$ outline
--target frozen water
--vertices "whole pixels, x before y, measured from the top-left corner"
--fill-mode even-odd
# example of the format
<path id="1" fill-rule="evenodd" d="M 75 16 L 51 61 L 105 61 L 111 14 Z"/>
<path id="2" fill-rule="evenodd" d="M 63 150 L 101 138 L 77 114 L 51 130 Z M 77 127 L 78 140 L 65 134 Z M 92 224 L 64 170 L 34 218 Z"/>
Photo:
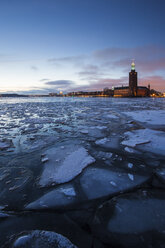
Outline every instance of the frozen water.
<path id="1" fill-rule="evenodd" d="M 118 185 L 113 181 L 109 181 L 111 182 L 109 183 L 115 187 Z"/>
<path id="2" fill-rule="evenodd" d="M 129 147 L 125 147 L 124 150 L 129 153 L 133 153 L 140 154 L 140 152 L 136 150 Z"/>
<path id="3" fill-rule="evenodd" d="M 133 166 L 133 164 L 132 163 L 128 163 L 128 168 L 132 168 Z"/>
<path id="4" fill-rule="evenodd" d="M 0 142 L 0 150 L 2 150 L 13 147 L 13 145 L 12 140 L 6 139 L 1 139 Z"/>
<path id="5" fill-rule="evenodd" d="M 80 132 L 83 134 L 88 134 L 88 130 L 81 130 Z"/>
<path id="6" fill-rule="evenodd" d="M 129 173 L 128 174 L 129 179 L 133 181 L 134 179 L 134 175 Z"/>
<path id="7" fill-rule="evenodd" d="M 84 172 L 80 179 L 81 186 L 88 199 L 96 199 L 101 197 L 113 195 L 136 187 L 142 184 L 148 180 L 150 178 L 147 176 L 140 175 L 126 174 L 128 173 L 120 170 L 113 171 L 113 170 L 98 168 L 92 168 L 88 167 Z"/>
<path id="8" fill-rule="evenodd" d="M 95 142 L 97 145 L 102 145 L 108 142 L 109 140 L 106 138 L 98 140 Z"/>
<path id="9" fill-rule="evenodd" d="M 96 126 L 97 129 L 103 130 L 107 128 L 106 126 Z"/>
<path id="10" fill-rule="evenodd" d="M 164 183 L 165 183 L 165 168 L 160 168 L 162 169 L 157 169 L 156 174 L 160 180 Z"/>
<path id="11" fill-rule="evenodd" d="M 27 247 L 25 246 L 30 245 L 30 239 L 29 235 L 25 235 L 20 237 L 14 242 L 14 243 L 13 247 Z"/>
<path id="12" fill-rule="evenodd" d="M 144 122 L 151 125 L 163 125 L 164 127 L 165 123 L 165 111 L 163 110 L 141 110 L 143 111 L 126 112 L 124 112 L 126 115 L 134 119 L 135 120 L 140 122 Z"/>
<path id="13" fill-rule="evenodd" d="M 44 169 L 40 179 L 39 184 L 41 186 L 46 186 L 52 184 L 58 184 L 70 181 L 74 178 L 81 173 L 82 170 L 90 164 L 96 161 L 95 160 L 94 158 L 88 154 L 87 150 L 83 147 L 74 145 L 70 145 L 62 146 L 58 148 L 52 148 L 48 150 L 45 152 L 48 159 L 48 161 L 44 163 Z"/>
<path id="14" fill-rule="evenodd" d="M 77 202 L 76 193 L 74 187 L 71 185 L 67 185 L 65 186 L 61 186 L 47 193 L 37 200 L 31 203 L 26 206 L 26 209 L 58 209 L 67 208 Z"/>
<path id="15" fill-rule="evenodd" d="M 44 163 L 48 161 L 49 159 L 45 157 L 46 158 L 42 158 L 41 160 L 43 164 Z"/>
<path id="16" fill-rule="evenodd" d="M 21 202 L 23 199 L 23 193 L 27 192 L 26 191 L 26 187 L 30 182 L 31 181 L 33 176 L 31 171 L 29 169 L 21 167 L 1 167 L 0 170 L 0 189 L 1 187 L 0 196 L 0 204 L 7 205 L 10 203 L 14 205 L 15 203 L 16 205 L 15 208 L 19 207 L 20 204 L 21 206 Z M 19 200 L 19 204 L 16 204 L 18 202 Z"/>
<path id="17" fill-rule="evenodd" d="M 120 99 L 108 98 L 104 99 L 94 98 L 85 99 L 75 98 L 74 99 L 68 98 L 23 98 L 11 99 L 7 98 L 5 99 L 0 99 L 0 115 L 1 119 L 0 124 L 0 146 L 2 149 L 7 146 L 2 140 L 7 138 L 12 141 L 16 149 L 10 150 L 10 152 L 20 152 L 25 151 L 30 152 L 33 150 L 41 149 L 46 146 L 50 145 L 58 140 L 58 138 L 63 139 L 73 136 L 94 141 L 97 139 L 103 139 L 111 136 L 111 132 L 116 133 L 116 138 L 119 132 L 126 131 L 120 129 L 124 127 L 123 123 L 129 123 L 129 119 L 132 118 L 140 122 L 152 125 L 158 125 L 164 128 L 164 119 L 165 115 L 164 106 L 164 99 L 155 99 L 153 102 L 152 99 Z M 110 144 L 103 144 L 107 147 L 111 148 Z M 115 140 L 111 140 L 111 144 L 115 142 Z M 115 148 L 120 145 L 117 142 Z M 133 127 L 134 123 L 130 125 Z"/>
<path id="18" fill-rule="evenodd" d="M 107 159 L 108 160 L 112 158 L 113 154 L 114 153 L 100 151 L 98 152 L 97 152 L 95 156 L 97 156 L 97 158 L 106 160 Z"/>
<path id="19" fill-rule="evenodd" d="M 135 130 L 127 132 L 124 133 L 126 137 L 127 138 L 123 141 L 122 142 L 123 145 L 128 145 L 126 146 L 134 147 L 138 146 L 138 148 L 143 150 L 148 151 L 152 153 L 155 153 L 164 155 L 165 153 L 165 132 L 161 131 L 158 131 L 150 129 L 138 129 L 140 130 Z"/>
<path id="20" fill-rule="evenodd" d="M 35 230 L 25 235 L 18 237 L 15 241 L 12 247 L 15 248 L 21 248 L 30 247 L 39 248 L 37 247 L 43 248 L 47 247 L 52 248 L 56 247 L 57 248 L 76 248 L 76 246 L 71 243 L 68 239 L 60 234 L 54 232 L 46 231 Z"/>
<path id="21" fill-rule="evenodd" d="M 0 247 L 12 234 L 32 228 L 43 228 L 43 211 L 38 211 L 38 209 L 46 210 L 45 214 L 53 215 L 49 209 L 61 211 L 59 219 L 64 215 L 72 217 L 71 224 L 75 221 L 87 229 L 98 206 L 98 202 L 103 202 L 105 198 L 118 197 L 124 192 L 133 191 L 143 187 L 157 188 L 155 199 L 155 203 L 158 207 L 160 200 L 164 201 L 162 197 L 157 197 L 162 190 L 164 195 L 165 136 L 165 99 L 139 98 L 120 99 L 110 98 L 53 98 L 0 98 L 0 186 L 1 190 L 0 195 L 1 213 L 6 214 L 10 211 L 19 210 L 21 214 L 4 219 L 0 222 L 0 230 L 1 236 Z M 152 202 L 146 201 L 146 208 L 138 203 L 139 209 L 147 211 L 150 204 L 154 213 L 159 214 L 157 210 L 153 208 Z M 107 221 L 105 226 L 101 225 L 101 233 L 106 231 L 110 219 L 107 212 L 103 217 Z M 124 205 L 134 207 L 134 198 L 130 196 Z M 56 231 L 56 225 L 50 225 L 51 219 L 44 226 Z M 29 224 L 29 220 L 39 214 L 38 222 L 32 224 L 32 220 Z M 119 203 L 116 209 L 124 213 L 123 207 Z M 92 245 L 102 247 L 94 238 Z M 64 222 L 59 221 L 61 230 L 65 229 Z M 134 245 L 129 246 L 124 241 L 121 247 L 135 247 Z M 110 238 L 110 247 L 113 246 L 113 234 Z M 112 217 L 114 212 L 112 205 L 109 213 Z M 27 219 L 26 226 L 21 222 L 23 218 Z M 126 240 L 138 240 L 128 236 Z M 22 214 L 23 209 L 36 211 L 26 211 Z M 81 248 L 92 246 L 80 245 Z M 106 239 L 102 242 L 108 245 Z M 151 238 L 155 237 L 154 230 Z M 130 211 L 130 215 L 137 214 Z M 44 244 L 43 248 L 49 246 Z M 153 248 L 161 247 L 158 245 Z M 163 209 L 159 208 L 161 213 Z"/>
<path id="22" fill-rule="evenodd" d="M 107 114 L 106 117 L 111 119 L 115 119 L 119 118 L 119 117 L 113 114 Z"/>
<path id="23" fill-rule="evenodd" d="M 143 247 L 153 247 L 155 248 L 160 247 L 164 247 L 164 239 L 165 213 L 164 209 L 165 207 L 165 203 L 164 192 L 155 191 L 149 190 L 141 190 L 136 192 L 132 193 L 121 195 L 103 203 L 98 209 L 96 213 L 92 227 L 95 234 L 100 239 L 105 243 L 111 247 L 112 243 L 114 247 L 122 247 L 127 248 L 136 247 L 134 248 Z"/>
<path id="24" fill-rule="evenodd" d="M 76 193 L 73 187 L 68 187 L 70 188 L 62 188 L 61 191 L 67 196 L 76 196 Z"/>
<path id="25" fill-rule="evenodd" d="M 0 212 L 0 220 L 2 218 L 6 218 L 10 216 L 11 215 L 5 214 L 7 213 Z"/>
<path id="26" fill-rule="evenodd" d="M 120 198 L 122 199 L 118 199 L 117 203 L 120 207 L 122 210 L 122 212 L 118 210 L 117 206 L 115 209 L 115 216 L 110 219 L 108 225 L 108 230 L 117 233 L 122 233 L 143 232 L 151 230 L 156 229 L 160 231 L 164 231 L 164 225 L 165 215 L 164 210 L 165 204 L 165 200 L 157 199 L 141 199 L 139 202 L 139 199 L 124 199 Z"/>

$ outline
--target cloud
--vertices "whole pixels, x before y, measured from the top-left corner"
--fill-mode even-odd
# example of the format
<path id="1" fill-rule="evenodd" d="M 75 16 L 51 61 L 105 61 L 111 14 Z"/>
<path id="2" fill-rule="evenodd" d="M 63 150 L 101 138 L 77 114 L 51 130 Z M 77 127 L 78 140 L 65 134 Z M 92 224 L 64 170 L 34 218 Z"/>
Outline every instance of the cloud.
<path id="1" fill-rule="evenodd" d="M 49 81 L 44 83 L 47 85 L 50 85 L 53 86 L 51 85 L 56 86 L 68 86 L 74 84 L 74 82 L 69 80 L 58 80 L 54 81 Z"/>
<path id="2" fill-rule="evenodd" d="M 139 63 L 138 67 L 141 72 L 153 72 L 163 70 L 165 70 L 165 58 L 161 58 L 156 60 L 145 62 L 146 61 L 142 62 L 144 61 L 139 62 Z"/>
<path id="3" fill-rule="evenodd" d="M 96 61 L 100 61 L 101 65 L 100 69 L 101 68 L 104 69 L 109 68 L 110 70 L 117 69 L 123 71 L 121 72 L 125 72 L 129 70 L 132 59 L 134 59 L 136 64 L 139 71 L 145 74 L 146 73 L 153 73 L 157 71 L 164 70 L 165 68 L 165 47 L 151 46 L 140 46 L 142 47 L 126 48 L 108 48 L 100 50 L 94 52 L 93 55 Z"/>
<path id="4" fill-rule="evenodd" d="M 165 78 L 161 76 L 155 75 L 157 76 L 152 76 L 141 78 L 139 80 L 139 85 L 146 86 L 149 84 L 150 84 L 151 88 L 156 90 L 158 91 L 165 92 Z"/>
<path id="5" fill-rule="evenodd" d="M 136 69 L 138 73 L 139 77 L 139 84 L 147 86 L 149 80 L 152 87 L 158 90 L 164 90 L 164 78 L 154 75 L 165 69 L 165 47 L 161 47 L 152 45 L 143 46 L 128 48 L 114 47 L 102 49 L 93 52 L 87 56 L 75 56 L 55 58 L 48 61 L 53 63 L 58 62 L 62 64 L 68 63 L 73 64 L 81 61 L 78 66 L 79 66 L 79 70 L 74 72 L 78 77 L 78 81 L 81 82 L 81 86 L 75 86 L 77 84 L 69 80 L 64 80 L 49 82 L 47 82 L 47 85 L 55 86 L 56 89 L 60 87 L 68 91 L 74 90 L 100 90 L 106 87 L 110 88 L 113 86 L 124 85 L 128 85 L 128 74 L 131 68 L 131 63 L 132 59 L 135 59 Z"/>
<path id="6" fill-rule="evenodd" d="M 58 91 L 62 91 L 61 90 L 65 92 L 69 91 L 75 87 L 75 82 L 70 80 L 57 80 L 53 81 L 49 81 L 44 83 L 45 85 L 50 86 L 52 86 L 49 89 L 49 90 L 54 91 L 54 90 Z"/>
<path id="7" fill-rule="evenodd" d="M 92 78 L 90 81 L 79 86 L 77 86 L 75 82 L 68 80 L 60 80 L 47 82 L 46 85 L 49 85 L 54 87 L 47 88 L 47 92 L 58 92 L 61 90 L 65 92 L 78 91 L 93 91 L 102 90 L 107 87 L 110 88 L 112 88 L 112 86 L 118 86 L 127 85 L 129 84 L 128 80 L 128 76 L 123 76 L 125 77 L 113 78 L 108 77 L 106 78 L 97 78 L 92 80 Z M 145 86 L 147 87 L 149 83 L 153 89 L 160 91 L 165 91 L 165 78 L 164 78 L 160 76 L 148 76 L 150 77 L 139 78 L 138 83 L 139 86 Z"/>
<path id="8" fill-rule="evenodd" d="M 119 48 L 108 48 L 94 51 L 92 55 L 92 56 L 98 60 L 109 61 L 109 60 L 111 61 L 121 56 L 122 57 L 126 55 L 128 50 L 127 48 L 121 48 L 117 47 Z"/>
<path id="9" fill-rule="evenodd" d="M 40 83 L 41 82 L 49 81 L 51 79 L 43 78 L 45 79 L 40 79 Z"/>
<path id="10" fill-rule="evenodd" d="M 88 64 L 84 66 L 83 66 L 81 71 L 78 72 L 79 77 L 83 77 L 83 81 L 85 76 L 85 81 L 87 76 L 87 78 L 90 77 L 101 77 L 99 76 L 103 75 L 103 72 L 102 74 L 98 66 L 93 64 Z"/>
<path id="11" fill-rule="evenodd" d="M 165 58 L 162 58 L 158 59 L 149 61 L 143 60 L 136 60 L 135 63 L 137 68 L 140 73 L 153 73 L 157 71 L 164 70 L 165 70 Z M 113 65 L 114 67 L 118 67 L 123 68 L 124 73 L 125 72 L 129 72 L 127 71 L 130 70 L 130 63 L 129 59 L 125 59 L 114 62 Z"/>
<path id="12" fill-rule="evenodd" d="M 119 86 L 126 85 L 129 83 L 127 82 L 128 78 L 126 77 L 123 77 L 119 78 L 104 78 L 100 79 L 92 84 L 90 85 L 93 87 L 95 87 L 95 89 L 99 88 L 101 90 L 105 88 L 105 87 L 112 88 L 112 86 Z"/>
<path id="13" fill-rule="evenodd" d="M 75 66 L 79 66 L 83 65 L 84 61 L 84 58 L 85 60 L 87 56 L 83 55 L 78 55 L 80 56 L 70 56 L 55 58 L 48 59 L 48 61 L 49 63 L 54 65 L 57 66 L 61 66 L 65 64 L 71 64 Z"/>
<path id="14" fill-rule="evenodd" d="M 128 85 L 128 81 L 127 83 L 128 78 L 126 77 L 122 77 L 117 79 L 115 78 L 102 78 L 93 80 L 93 82 L 91 79 L 90 83 L 79 86 L 72 89 L 72 91 L 93 91 L 102 90 L 107 87 L 111 89 L 113 85 L 114 86 L 117 86 Z"/>
<path id="15" fill-rule="evenodd" d="M 149 60 L 161 58 L 165 56 L 165 47 L 154 46 L 149 45 L 147 46 L 143 46 L 128 48 L 119 48 L 121 47 L 115 48 L 108 48 L 100 50 L 94 51 L 93 54 L 94 57 L 99 60 L 107 61 L 117 61 L 128 58 L 131 60 L 131 59 L 135 59 L 142 60 L 142 59 Z"/>
<path id="16" fill-rule="evenodd" d="M 72 56 L 64 57 L 54 58 L 47 60 L 51 63 L 62 66 L 71 65 L 75 66 L 79 68 L 77 72 L 73 72 L 79 77 L 79 80 L 86 81 L 90 81 L 96 79 L 107 77 L 116 77 L 118 72 L 119 76 L 127 73 L 127 76 L 130 70 L 131 64 L 132 59 L 136 59 L 135 60 L 136 67 L 138 72 L 140 72 L 142 76 L 151 75 L 165 69 L 165 47 L 162 47 L 154 45 L 145 45 L 147 46 L 129 47 L 131 48 L 126 47 L 122 48 L 123 47 L 111 47 L 94 51 L 87 55 Z"/>
<path id="17" fill-rule="evenodd" d="M 31 69 L 34 71 L 38 71 L 38 67 L 34 66 L 31 66 Z"/>
<path id="18" fill-rule="evenodd" d="M 65 73 L 67 80 L 55 80 L 47 78 L 50 75 L 44 76 L 46 77 L 39 80 L 42 87 L 30 89 L 31 94 L 36 92 L 41 93 L 59 92 L 61 90 L 65 92 L 80 90 L 87 91 L 101 90 L 106 87 L 110 88 L 113 86 L 124 85 L 128 85 L 128 74 L 130 70 L 131 64 L 131 59 L 135 59 L 136 69 L 138 73 L 139 85 L 143 85 L 147 86 L 149 82 L 151 84 L 151 88 L 155 88 L 157 90 L 165 91 L 165 76 L 161 77 L 160 75 L 163 75 L 163 71 L 165 71 L 165 47 L 154 46 L 149 45 L 147 46 L 143 46 L 128 48 L 115 47 L 111 47 L 94 51 L 87 55 L 69 56 L 61 57 L 57 57 L 52 58 L 47 61 L 50 66 L 59 65 L 61 72 L 64 72 L 66 67 L 66 74 L 68 71 L 70 76 L 73 72 L 73 78 L 77 78 L 78 84 L 70 78 L 69 79 Z M 15 58 L 0 53 L 0 62 L 13 62 Z M 33 65 L 31 69 L 36 72 L 39 68 Z M 74 69 L 69 66 L 75 67 Z"/>
<path id="19" fill-rule="evenodd" d="M 76 62 L 84 58 L 84 55 L 80 55 L 78 56 L 69 56 L 57 58 L 54 58 L 48 59 L 48 62 Z"/>

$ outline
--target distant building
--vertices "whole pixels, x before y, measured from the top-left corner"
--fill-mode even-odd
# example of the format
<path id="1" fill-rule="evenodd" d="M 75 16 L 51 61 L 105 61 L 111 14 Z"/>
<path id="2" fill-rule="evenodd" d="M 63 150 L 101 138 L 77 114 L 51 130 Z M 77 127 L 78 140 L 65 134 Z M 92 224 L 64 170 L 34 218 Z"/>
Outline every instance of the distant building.
<path id="1" fill-rule="evenodd" d="M 132 62 L 131 67 L 131 71 L 129 73 L 129 86 L 115 87 L 114 90 L 114 97 L 145 97 L 150 96 L 150 85 L 148 85 L 148 88 L 143 86 L 138 86 L 137 72 L 135 70 L 135 64 L 136 63 Z"/>
<path id="2" fill-rule="evenodd" d="M 103 89 L 103 96 L 107 96 L 112 97 L 114 94 L 114 90 L 110 89 L 107 87 Z"/>
<path id="3" fill-rule="evenodd" d="M 57 93 L 49 93 L 49 96 L 52 97 L 58 96 L 57 95 Z"/>

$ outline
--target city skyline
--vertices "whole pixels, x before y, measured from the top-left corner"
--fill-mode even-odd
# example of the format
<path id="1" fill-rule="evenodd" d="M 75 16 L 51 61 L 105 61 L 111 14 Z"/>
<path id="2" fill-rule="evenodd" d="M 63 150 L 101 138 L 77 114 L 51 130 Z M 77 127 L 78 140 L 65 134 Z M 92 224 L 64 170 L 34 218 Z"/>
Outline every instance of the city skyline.
<path id="1" fill-rule="evenodd" d="M 6 1 L 0 3 L 0 24 L 1 28 L 0 53 L 0 93 L 10 93 L 45 94 L 50 92 L 88 90 L 101 90 L 106 87 L 109 87 L 128 84 L 128 73 L 132 59 L 135 59 L 136 67 L 139 75 L 138 80 L 140 85 L 145 86 L 149 83 L 153 89 L 165 92 L 165 37 L 163 30 L 165 22 L 164 11 L 165 4 L 163 0 L 154 1 L 114 0 L 79 1 L 73 0 L 63 1 L 65 0 L 32 1 L 24 2 L 17 0 L 12 2 Z"/>

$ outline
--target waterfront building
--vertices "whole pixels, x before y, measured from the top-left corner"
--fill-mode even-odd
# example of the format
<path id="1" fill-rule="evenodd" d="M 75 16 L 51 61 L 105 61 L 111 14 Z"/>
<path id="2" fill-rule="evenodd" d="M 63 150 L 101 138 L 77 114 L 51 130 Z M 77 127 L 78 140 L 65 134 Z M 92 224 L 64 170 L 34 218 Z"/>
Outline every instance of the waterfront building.
<path id="1" fill-rule="evenodd" d="M 114 97 L 145 97 L 150 96 L 150 85 L 148 85 L 148 88 L 144 86 L 138 86 L 138 80 L 137 73 L 135 69 L 135 64 L 136 63 L 132 62 L 131 67 L 131 71 L 129 73 L 129 84 L 128 86 L 116 87 L 114 89 Z"/>

